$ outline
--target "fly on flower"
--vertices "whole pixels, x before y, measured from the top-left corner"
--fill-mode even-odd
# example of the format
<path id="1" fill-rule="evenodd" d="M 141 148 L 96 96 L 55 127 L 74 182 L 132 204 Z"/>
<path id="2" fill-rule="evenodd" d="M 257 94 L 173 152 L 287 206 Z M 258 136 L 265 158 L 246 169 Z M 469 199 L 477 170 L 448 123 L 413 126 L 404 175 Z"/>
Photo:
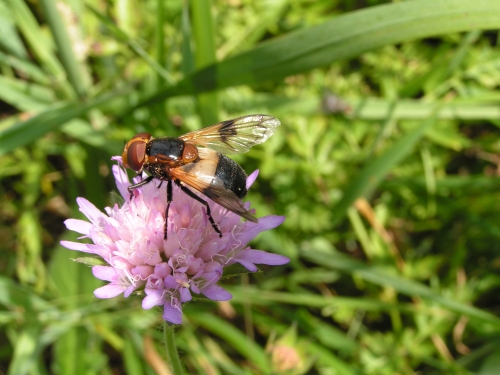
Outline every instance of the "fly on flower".
<path id="1" fill-rule="evenodd" d="M 128 190 L 131 184 L 123 168 L 115 164 L 112 168 L 118 190 L 124 199 L 123 204 L 105 208 L 104 213 L 84 198 L 77 198 L 79 209 L 89 220 L 68 219 L 64 222 L 67 228 L 83 235 L 79 238 L 86 242 L 60 241 L 66 248 L 90 254 L 93 266 L 92 271 L 95 277 L 109 282 L 94 291 L 94 295 L 99 298 L 112 298 L 122 294 L 127 297 L 136 291 L 142 291 L 145 296 L 142 303 L 143 309 L 150 309 L 156 306 L 163 306 L 163 318 L 171 323 L 182 324 L 182 305 L 192 299 L 192 293 L 201 294 L 211 300 L 224 301 L 231 299 L 231 294 L 218 284 L 226 268 L 237 263 L 251 272 L 258 271 L 257 264 L 282 265 L 289 262 L 288 257 L 251 248 L 248 243 L 260 233 L 278 227 L 285 219 L 281 216 L 270 216 L 260 217 L 257 223 L 250 221 L 243 222 L 238 215 L 213 202 L 208 202 L 224 236 L 220 239 L 216 232 L 207 226 L 205 216 L 201 211 L 199 202 L 180 192 L 180 188 L 174 183 L 173 190 L 177 198 L 172 204 L 169 220 L 169 241 L 164 241 L 164 214 L 166 207 L 166 186 L 158 188 L 151 183 L 138 188 L 136 196 L 132 199 Z M 257 170 L 246 179 L 246 188 L 250 187 L 257 177 Z M 96 260 L 101 260 L 102 265 L 94 265 Z M 92 243 L 87 243 L 84 239 L 90 239 Z M 116 155 L 113 160 L 122 159 Z"/>
<path id="2" fill-rule="evenodd" d="M 244 205 L 241 199 L 247 194 L 246 182 L 247 176 L 243 169 L 234 161 L 222 154 L 236 154 L 246 152 L 253 146 L 265 142 L 280 124 L 276 118 L 266 115 L 250 115 L 218 123 L 212 126 L 188 133 L 178 138 L 170 137 L 154 138 L 148 133 L 138 133 L 125 145 L 122 155 L 123 165 L 139 174 L 144 171 L 150 174 L 145 179 L 127 188 L 132 195 L 134 190 L 149 183 L 154 179 L 167 182 L 167 204 L 165 212 L 164 239 L 167 239 L 167 220 L 173 196 L 172 182 L 176 184 L 185 193 L 205 206 L 208 218 L 215 231 L 222 237 L 222 233 L 212 216 L 209 203 L 193 192 L 188 187 L 195 189 L 228 210 L 252 222 L 257 223 L 257 219 Z"/>

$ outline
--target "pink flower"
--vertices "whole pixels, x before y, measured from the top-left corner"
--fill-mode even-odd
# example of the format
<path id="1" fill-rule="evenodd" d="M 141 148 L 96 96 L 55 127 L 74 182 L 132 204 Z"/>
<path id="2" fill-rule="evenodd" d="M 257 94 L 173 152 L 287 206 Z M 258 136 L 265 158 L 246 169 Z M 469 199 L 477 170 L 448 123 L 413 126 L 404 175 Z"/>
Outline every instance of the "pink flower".
<path id="1" fill-rule="evenodd" d="M 288 263 L 289 259 L 283 256 L 252 249 L 246 244 L 261 232 L 277 227 L 285 220 L 283 216 L 267 216 L 259 219 L 259 223 L 244 222 L 239 216 L 208 200 L 214 218 L 223 234 L 221 239 L 210 224 L 202 205 L 182 192 L 175 184 L 168 219 L 168 240 L 163 239 L 166 202 L 166 183 L 158 188 L 159 182 L 155 181 L 135 190 L 131 200 L 127 187 L 131 184 L 122 168 L 115 164 L 113 171 L 118 189 L 126 202 L 121 206 L 105 207 L 106 215 L 84 198 L 76 198 L 81 211 L 90 222 L 74 219 L 65 220 L 67 228 L 84 235 L 80 238 L 89 238 L 94 244 L 66 241 L 60 241 L 66 248 L 96 255 L 102 258 L 109 266 L 93 266 L 93 276 L 110 283 L 95 290 L 94 295 L 99 298 L 112 298 L 123 293 L 125 297 L 138 290 L 144 290 L 145 296 L 142 303 L 144 310 L 163 304 L 163 318 L 167 321 L 178 324 L 182 323 L 182 304 L 192 299 L 191 293 L 202 294 L 212 300 L 223 301 L 231 299 L 231 294 L 217 284 L 226 266 L 239 263 L 252 272 L 257 270 L 256 264 L 279 265 Z M 258 175 L 257 170 L 247 178 L 247 185 L 251 185 Z M 118 156 L 112 159 L 122 161 Z"/>

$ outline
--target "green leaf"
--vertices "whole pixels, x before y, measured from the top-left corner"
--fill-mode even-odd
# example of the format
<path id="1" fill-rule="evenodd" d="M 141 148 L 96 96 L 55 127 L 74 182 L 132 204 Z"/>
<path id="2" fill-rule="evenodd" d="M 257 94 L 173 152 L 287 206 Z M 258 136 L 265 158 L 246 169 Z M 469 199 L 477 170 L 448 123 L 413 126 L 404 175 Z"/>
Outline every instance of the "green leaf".
<path id="1" fill-rule="evenodd" d="M 348 209 L 357 198 L 370 195 L 378 186 L 386 174 L 412 151 L 417 142 L 422 138 L 428 128 L 429 128 L 435 123 L 435 117 L 432 117 L 412 131 L 402 137 L 390 148 L 378 157 L 364 166 L 360 172 L 344 190 L 344 194 L 342 198 L 333 209 L 332 215 L 334 224 L 339 223 L 346 213 Z"/>
<path id="2" fill-rule="evenodd" d="M 270 367 L 262 347 L 250 340 L 240 331 L 226 321 L 211 314 L 191 311 L 189 313 L 189 320 L 220 337 L 229 343 L 233 348 L 250 361 L 252 365 L 258 368 L 262 374 L 270 374 Z"/>
<path id="3" fill-rule="evenodd" d="M 40 334 L 41 336 L 42 327 L 37 325 L 30 325 L 18 333 L 16 342 L 14 344 L 14 352 L 10 363 L 8 375 L 21 375 L 30 373 L 33 369 L 40 354 L 43 348 L 39 340 Z"/>
<path id="4" fill-rule="evenodd" d="M 17 26 L 35 58 L 39 60 L 44 69 L 56 78 L 57 84 L 61 86 L 66 98 L 73 98 L 73 93 L 71 87 L 66 81 L 64 71 L 55 54 L 53 42 L 42 29 L 38 23 L 34 15 L 30 10 L 27 2 L 20 0 L 9 0 L 8 2 L 12 14 Z"/>
<path id="5" fill-rule="evenodd" d="M 102 22 L 103 22 L 118 40 L 123 42 L 127 44 L 138 56 L 142 57 L 152 70 L 156 72 L 160 76 L 167 82 L 171 84 L 173 83 L 173 79 L 169 72 L 163 68 L 160 64 L 141 47 L 139 43 L 134 40 L 130 37 L 116 25 L 114 24 L 112 20 L 99 12 L 95 8 L 88 4 L 86 4 L 87 8 Z"/>
<path id="6" fill-rule="evenodd" d="M 400 304 L 388 303 L 383 301 L 366 298 L 361 299 L 357 298 L 335 296 L 329 297 L 305 293 L 290 293 L 271 291 L 264 291 L 253 287 L 237 288 L 233 288 L 226 286 L 224 287 L 233 294 L 232 303 L 247 303 L 250 299 L 253 305 L 270 305 L 273 303 L 283 303 L 302 306 L 323 308 L 327 307 L 335 309 L 340 306 L 355 309 L 357 308 L 369 311 L 384 311 L 392 309 L 407 311 L 412 310 L 407 306 Z"/>
<path id="7" fill-rule="evenodd" d="M 0 99 L 5 102 L 15 107 L 21 111 L 39 111 L 45 109 L 48 105 L 50 103 L 54 102 L 55 98 L 53 91 L 49 88 L 25 81 L 0 75 L 0 86 L 3 90 L 0 90 Z"/>
<path id="8" fill-rule="evenodd" d="M 57 47 L 58 55 L 63 66 L 67 77 L 77 95 L 83 97 L 87 92 L 89 81 L 84 66 L 77 59 L 73 50 L 75 41 L 70 39 L 69 32 L 69 25 L 63 23 L 62 17 L 56 5 L 57 3 L 52 0 L 40 0 L 40 4 L 42 7 L 49 26 L 50 26 L 55 43 Z M 61 3 L 60 6 L 61 6 L 66 3 Z M 67 9 L 70 10 L 69 6 Z"/>
<path id="9" fill-rule="evenodd" d="M 112 155 L 118 153 L 123 147 L 123 142 L 107 139 L 105 134 L 96 131 L 88 121 L 77 119 L 73 119 L 64 124 L 61 128 L 62 132 L 91 146 L 104 150 Z"/>
<path id="10" fill-rule="evenodd" d="M 182 40 L 180 48 L 182 57 L 182 62 L 181 67 L 182 73 L 186 76 L 190 74 L 195 70 L 195 66 L 194 55 L 191 46 L 191 41 L 192 31 L 190 22 L 189 11 L 189 7 L 187 2 L 184 1 L 182 11 L 181 27 L 182 35 Z"/>
<path id="11" fill-rule="evenodd" d="M 341 270 L 350 274 L 354 274 L 362 279 L 383 287 L 391 287 L 399 293 L 405 294 L 411 296 L 417 296 L 431 301 L 458 314 L 464 314 L 485 323 L 489 323 L 500 328 L 500 318 L 480 309 L 441 296 L 432 291 L 429 287 L 405 278 L 388 274 L 388 273 L 366 265 L 360 262 L 351 259 L 339 253 L 333 254 L 323 253 L 316 251 L 308 251 L 301 254 L 306 259 L 324 267 L 336 270 Z"/>
<path id="12" fill-rule="evenodd" d="M 357 119 L 376 120 L 385 119 L 390 114 L 392 119 L 426 119 L 436 111 L 435 103 L 431 103 L 421 100 L 413 100 L 407 99 L 391 101 L 381 98 L 373 98 L 370 97 L 361 99 L 354 99 L 346 102 L 352 109 Z M 436 113 L 436 117 L 440 119 L 462 119 L 466 120 L 479 119 L 500 119 L 500 110 L 496 103 L 500 98 L 499 93 L 493 92 L 488 96 L 483 97 L 477 96 L 466 98 L 458 98 L 443 105 Z"/>
<path id="13" fill-rule="evenodd" d="M 211 13 L 211 0 L 199 0 L 190 3 L 192 10 L 192 26 L 194 39 L 196 47 L 195 56 L 196 68 L 200 69 L 210 65 L 216 62 L 215 32 L 214 31 L 213 17 Z M 218 122 L 218 100 L 216 92 L 197 95 L 198 107 L 202 123 L 207 124 L 213 124 Z"/>
<path id="14" fill-rule="evenodd" d="M 24 76 L 33 81 L 37 82 L 46 86 L 50 86 L 50 79 L 40 67 L 30 62 L 14 56 L 5 54 L 0 51 L 0 62 L 6 64 L 15 69 L 18 74 Z"/>
<path id="15" fill-rule="evenodd" d="M 7 51 L 11 53 L 15 56 L 23 59 L 29 57 L 26 51 L 22 41 L 16 29 L 16 25 L 13 21 L 13 16 L 8 7 L 7 6 L 6 2 L 0 2 L 0 35 L 2 35 L 2 38 L 0 38 L 0 46 Z"/>
<path id="16" fill-rule="evenodd" d="M 48 132 L 56 129 L 73 118 L 85 115 L 91 109 L 108 104 L 132 89 L 126 89 L 119 93 L 111 93 L 97 97 L 86 102 L 61 103 L 46 111 L 33 117 L 26 121 L 13 124 L 0 130 L 0 156 L 10 151 L 15 148 L 23 146 L 41 137 Z"/>
<path id="17" fill-rule="evenodd" d="M 123 352 L 124 364 L 126 371 L 127 369 L 127 374 L 135 374 L 140 375 L 144 373 L 141 362 L 142 356 L 136 349 L 134 342 L 130 337 L 127 341 L 125 339 Z"/>
<path id="18" fill-rule="evenodd" d="M 96 257 L 81 257 L 77 258 L 71 259 L 75 262 L 84 264 L 88 266 L 106 265 L 107 263 L 102 260 L 102 258 Z"/>
<path id="19" fill-rule="evenodd" d="M 309 346 L 310 350 L 318 359 L 318 361 L 321 365 L 321 366 L 335 371 L 334 373 L 345 375 L 357 375 L 361 373 L 355 370 L 350 363 L 344 361 L 331 351 L 320 345 L 312 341 Z"/>
<path id="20" fill-rule="evenodd" d="M 38 296 L 35 292 L 28 288 L 19 285 L 13 281 L 6 277 L 0 276 L 0 304 L 10 309 L 15 309 L 20 307 L 28 311 L 52 309 L 52 305 L 47 301 Z"/>
<path id="21" fill-rule="evenodd" d="M 322 24 L 263 43 L 256 48 L 207 67 L 186 78 L 177 85 L 155 94 L 141 102 L 138 106 L 148 105 L 172 96 L 210 91 L 227 87 L 246 84 L 250 85 L 269 80 L 279 80 L 287 76 L 304 72 L 330 64 L 335 61 L 355 57 L 364 52 L 387 45 L 450 33 L 467 31 L 479 29 L 483 30 L 500 28 L 500 2 L 493 0 L 479 0 L 472 2 L 468 0 L 420 0 L 400 2 L 372 7 L 340 16 Z"/>
<path id="22" fill-rule="evenodd" d="M 223 277 L 222 275 L 221 279 L 228 279 L 239 275 L 251 273 L 257 273 L 262 271 L 258 270 L 256 272 L 252 272 L 247 269 L 237 262 L 236 264 L 234 264 L 224 268 Z"/>

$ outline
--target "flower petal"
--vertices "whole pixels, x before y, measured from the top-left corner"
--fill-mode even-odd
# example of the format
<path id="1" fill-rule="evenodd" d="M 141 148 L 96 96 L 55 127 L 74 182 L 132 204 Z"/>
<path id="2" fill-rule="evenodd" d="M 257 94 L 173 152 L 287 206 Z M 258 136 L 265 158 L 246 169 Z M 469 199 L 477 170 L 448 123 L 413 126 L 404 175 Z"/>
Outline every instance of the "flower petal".
<path id="1" fill-rule="evenodd" d="M 60 244 L 64 247 L 65 247 L 71 250 L 75 250 L 84 252 L 89 253 L 95 253 L 86 246 L 89 245 L 84 243 L 80 243 L 69 241 L 60 241 Z"/>
<path id="2" fill-rule="evenodd" d="M 281 216 L 269 215 L 271 216 L 266 216 L 259 219 L 258 223 L 246 222 L 245 231 L 238 237 L 238 241 L 245 244 L 249 242 L 253 239 L 260 233 L 267 230 L 272 229 L 280 225 L 285 220 L 285 216 Z"/>
<path id="3" fill-rule="evenodd" d="M 192 300 L 192 297 L 189 289 L 187 288 L 181 288 L 180 291 L 181 302 L 187 302 Z"/>
<path id="4" fill-rule="evenodd" d="M 246 188 L 248 189 L 252 186 L 259 174 L 259 170 L 257 169 L 248 176 L 246 182 Z"/>
<path id="5" fill-rule="evenodd" d="M 212 284 L 201 291 L 203 295 L 212 300 L 219 301 L 226 301 L 231 299 L 232 297 L 231 293 L 230 293 L 221 287 L 215 284 Z"/>
<path id="6" fill-rule="evenodd" d="M 176 289 L 179 285 L 173 275 L 168 275 L 164 280 L 164 285 L 166 289 Z"/>
<path id="7" fill-rule="evenodd" d="M 258 219 L 259 220 L 258 225 L 261 227 L 261 231 L 273 229 L 280 225 L 284 222 L 285 218 L 284 216 L 270 215 Z"/>
<path id="8" fill-rule="evenodd" d="M 120 166 L 121 165 L 113 165 L 112 167 L 112 171 L 115 178 L 117 188 L 124 199 L 127 201 L 130 199 L 130 193 L 127 189 L 130 184 L 130 180 L 129 182 L 128 176 L 125 172 Z M 120 161 L 121 163 L 121 159 L 120 157 Z"/>
<path id="9" fill-rule="evenodd" d="M 258 269 L 253 263 L 248 261 L 236 258 L 233 258 L 230 263 L 232 263 L 231 264 L 236 262 L 239 263 L 247 269 L 252 272 L 256 272 Z"/>
<path id="10" fill-rule="evenodd" d="M 243 251 L 236 257 L 238 261 L 241 260 L 245 260 L 256 264 L 277 265 L 281 265 L 289 263 L 290 259 L 284 256 L 263 251 L 259 250 L 248 249 Z"/>
<path id="11" fill-rule="evenodd" d="M 182 322 L 182 311 L 175 307 L 171 305 L 170 301 L 168 301 L 164 304 L 164 308 L 163 319 L 172 323 L 177 324 L 181 324 Z"/>
<path id="12" fill-rule="evenodd" d="M 117 271 L 113 267 L 103 266 L 96 266 L 92 267 L 92 272 L 95 277 L 102 280 L 109 281 L 113 281 L 117 279 L 118 277 Z"/>
<path id="13" fill-rule="evenodd" d="M 100 218 L 105 218 L 106 216 L 99 210 L 94 205 L 84 198 L 78 197 L 76 200 L 77 203 L 81 212 L 95 225 L 97 225 Z"/>
<path id="14" fill-rule="evenodd" d="M 64 221 L 64 225 L 65 224 L 67 229 L 74 231 L 81 234 L 89 235 L 90 230 L 93 226 L 92 224 L 86 221 L 75 219 L 68 219 Z"/>
<path id="15" fill-rule="evenodd" d="M 163 294 L 164 294 L 164 290 L 153 290 L 149 291 L 146 289 L 147 296 L 143 299 L 142 304 L 142 308 L 145 309 L 150 309 L 155 306 L 163 304 L 165 302 Z"/>
<path id="16" fill-rule="evenodd" d="M 140 286 L 140 284 L 144 285 L 144 282 L 136 284 L 133 284 L 128 286 L 124 291 L 124 297 L 127 298 Z"/>
<path id="17" fill-rule="evenodd" d="M 94 295 L 98 298 L 102 298 L 102 299 L 115 297 L 121 294 L 124 290 L 124 288 L 120 286 L 113 284 L 109 284 L 102 287 L 98 288 L 94 291 Z"/>

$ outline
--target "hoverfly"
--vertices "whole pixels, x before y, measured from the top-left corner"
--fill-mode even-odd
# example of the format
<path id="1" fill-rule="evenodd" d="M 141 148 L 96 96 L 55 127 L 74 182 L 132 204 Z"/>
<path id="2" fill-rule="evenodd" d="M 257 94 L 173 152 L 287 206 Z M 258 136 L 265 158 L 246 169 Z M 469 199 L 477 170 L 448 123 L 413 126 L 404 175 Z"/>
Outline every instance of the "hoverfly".
<path id="1" fill-rule="evenodd" d="M 246 181 L 247 176 L 241 166 L 223 154 L 235 154 L 247 152 L 252 146 L 265 142 L 280 124 L 279 120 L 270 116 L 256 114 L 225 121 L 181 136 L 177 138 L 171 137 L 154 138 L 148 133 L 138 133 L 125 145 L 122 155 L 123 165 L 139 174 L 145 171 L 150 175 L 143 180 L 127 188 L 131 194 L 134 189 L 149 183 L 154 179 L 167 182 L 167 205 L 165 213 L 164 240 L 167 240 L 167 221 L 169 210 L 173 197 L 172 183 L 176 183 L 182 191 L 205 206 L 208 218 L 215 231 L 222 237 L 222 233 L 212 217 L 208 202 L 187 188 L 192 188 L 202 193 L 207 197 L 230 211 L 252 222 L 258 222 L 257 218 L 245 208 L 241 199 L 247 194 Z"/>

